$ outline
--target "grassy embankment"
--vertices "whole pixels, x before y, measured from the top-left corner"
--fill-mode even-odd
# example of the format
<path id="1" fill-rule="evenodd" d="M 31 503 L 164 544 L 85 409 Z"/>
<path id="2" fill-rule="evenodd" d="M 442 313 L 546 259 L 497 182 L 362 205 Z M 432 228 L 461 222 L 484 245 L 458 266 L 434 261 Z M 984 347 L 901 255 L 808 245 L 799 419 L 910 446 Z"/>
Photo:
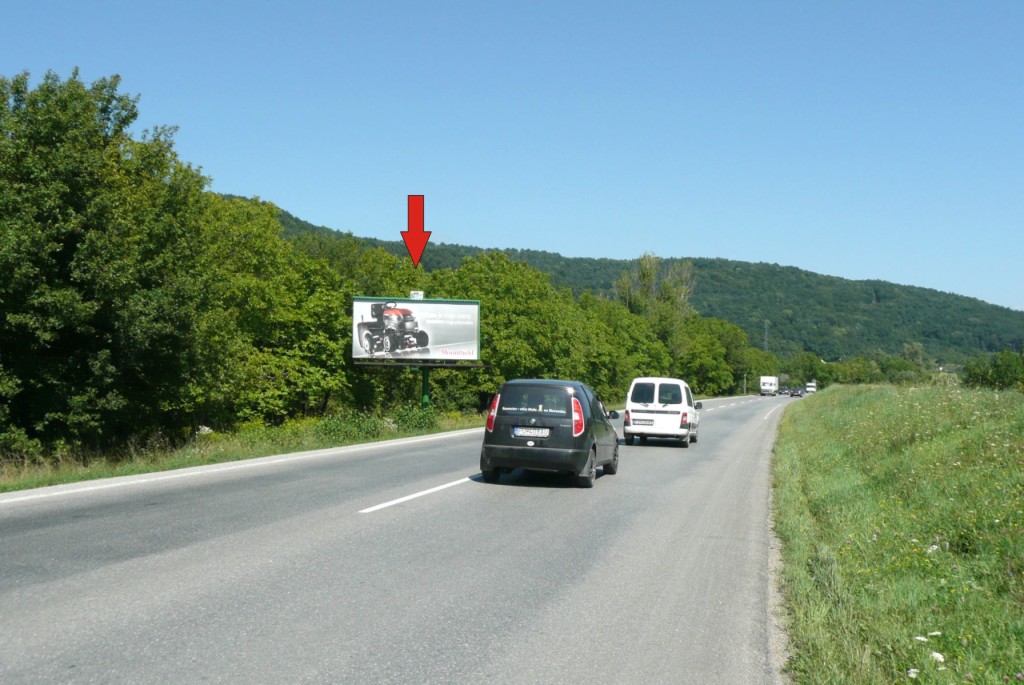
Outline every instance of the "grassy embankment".
<path id="1" fill-rule="evenodd" d="M 780 427 L 773 470 L 776 530 L 783 543 L 783 581 L 789 618 L 791 679 L 797 684 L 929 682 L 1024 682 L 1024 395 L 952 388 L 836 387 L 789 408 Z"/>
<path id="2" fill-rule="evenodd" d="M 457 429 L 483 427 L 485 420 L 483 416 L 435 413 L 414 408 L 390 413 L 384 416 L 355 414 L 331 416 L 323 419 L 297 419 L 276 427 L 267 427 L 259 423 L 246 425 L 232 433 L 200 432 L 182 446 L 172 449 L 157 440 L 147 445 L 126 447 L 114 453 L 95 454 L 76 451 L 44 461 L 12 463 L 0 462 L 0 492 L 110 477 L 138 474 L 280 454 L 404 437 Z"/>

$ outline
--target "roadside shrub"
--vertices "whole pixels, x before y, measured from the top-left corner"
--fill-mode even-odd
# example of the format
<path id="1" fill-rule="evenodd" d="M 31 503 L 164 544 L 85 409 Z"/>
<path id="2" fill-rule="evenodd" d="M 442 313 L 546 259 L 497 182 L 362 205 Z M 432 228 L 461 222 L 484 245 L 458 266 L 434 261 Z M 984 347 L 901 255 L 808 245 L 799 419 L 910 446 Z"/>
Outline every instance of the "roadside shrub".
<path id="1" fill-rule="evenodd" d="M 438 423 L 437 415 L 431 407 L 424 408 L 420 406 L 410 405 L 402 405 L 389 412 L 389 416 L 394 422 L 398 431 L 419 431 L 436 429 Z"/>
<path id="2" fill-rule="evenodd" d="M 318 421 L 315 428 L 316 436 L 324 441 L 334 444 L 349 444 L 355 442 L 377 440 L 385 433 L 386 428 L 384 420 L 380 417 L 373 414 L 356 412 L 340 412 L 323 418 Z"/>
<path id="3" fill-rule="evenodd" d="M 42 464 L 45 460 L 42 447 L 38 440 L 29 438 L 24 431 L 16 427 L 9 427 L 5 432 L 0 432 L 0 464 L 17 464 L 21 465 Z"/>

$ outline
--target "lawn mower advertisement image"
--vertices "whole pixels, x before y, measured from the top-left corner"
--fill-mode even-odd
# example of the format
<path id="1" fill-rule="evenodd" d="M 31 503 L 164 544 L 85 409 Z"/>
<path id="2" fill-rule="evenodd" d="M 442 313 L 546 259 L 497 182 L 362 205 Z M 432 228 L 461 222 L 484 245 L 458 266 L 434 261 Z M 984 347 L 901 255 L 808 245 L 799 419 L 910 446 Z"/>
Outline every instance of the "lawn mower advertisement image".
<path id="1" fill-rule="evenodd" d="M 479 361 L 479 301 L 410 299 L 355 297 L 353 301 L 353 334 L 352 359 L 405 359 L 444 361 Z"/>

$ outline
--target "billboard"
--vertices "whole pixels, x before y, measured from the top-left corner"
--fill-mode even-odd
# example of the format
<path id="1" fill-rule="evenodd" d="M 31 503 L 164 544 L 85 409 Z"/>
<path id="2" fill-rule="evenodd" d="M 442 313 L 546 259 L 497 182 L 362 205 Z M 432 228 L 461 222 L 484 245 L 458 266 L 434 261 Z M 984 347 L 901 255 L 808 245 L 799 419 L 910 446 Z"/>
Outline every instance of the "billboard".
<path id="1" fill-rule="evenodd" d="M 439 362 L 480 361 L 480 322 L 478 301 L 418 299 L 373 297 L 354 297 L 353 302 L 353 324 L 352 357 L 357 363 L 384 360 L 396 362 L 408 361 L 413 364 L 429 361 Z"/>

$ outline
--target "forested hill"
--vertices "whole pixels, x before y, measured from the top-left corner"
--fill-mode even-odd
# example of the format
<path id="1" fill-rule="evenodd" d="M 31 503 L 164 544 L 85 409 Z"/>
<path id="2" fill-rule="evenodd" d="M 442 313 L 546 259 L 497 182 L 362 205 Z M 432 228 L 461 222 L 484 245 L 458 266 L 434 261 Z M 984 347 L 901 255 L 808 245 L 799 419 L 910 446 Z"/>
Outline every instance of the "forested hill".
<path id="1" fill-rule="evenodd" d="M 956 294 L 880 281 L 857 281 L 818 274 L 794 267 L 720 259 L 692 258 L 694 284 L 691 302 L 701 315 L 722 319 L 743 327 L 752 344 L 780 356 L 807 350 L 828 361 L 879 353 L 894 355 L 903 353 L 905 344 L 921 343 L 926 356 L 940 364 L 958 364 L 981 353 L 1024 348 L 1024 313 Z M 510 249 L 503 252 L 551 276 L 553 284 L 570 288 L 577 294 L 589 289 L 595 293 L 611 294 L 617 278 L 636 265 L 636 260 L 569 258 L 550 252 Z M 430 241 L 420 262 L 426 270 L 458 267 L 463 258 L 480 253 L 481 248 Z M 286 238 L 312 232 L 327 235 L 342 235 L 328 228 L 315 226 L 282 211 L 281 220 Z M 408 255 L 404 242 L 360 238 L 367 246 L 383 248 L 401 258 Z M 677 260 L 660 255 L 666 268 Z"/>

